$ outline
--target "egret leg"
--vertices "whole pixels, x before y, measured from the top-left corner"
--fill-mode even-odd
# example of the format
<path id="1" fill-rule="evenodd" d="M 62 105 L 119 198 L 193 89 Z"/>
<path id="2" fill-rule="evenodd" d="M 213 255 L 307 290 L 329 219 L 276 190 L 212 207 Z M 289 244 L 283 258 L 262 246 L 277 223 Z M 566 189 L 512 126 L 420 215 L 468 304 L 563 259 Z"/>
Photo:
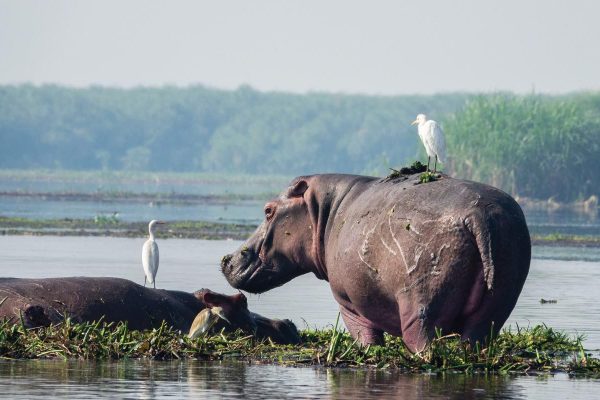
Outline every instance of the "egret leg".
<path id="1" fill-rule="evenodd" d="M 144 282 L 144 287 L 146 287 L 147 279 L 147 278 L 145 275 Z"/>
<path id="2" fill-rule="evenodd" d="M 436 173 L 437 163 L 438 158 L 436 154 L 435 158 L 434 169 L 434 171 L 432 172 Z"/>
<path id="3" fill-rule="evenodd" d="M 430 156 L 428 156 L 428 160 L 427 169 L 426 171 L 429 172 L 430 170 Z"/>
<path id="4" fill-rule="evenodd" d="M 155 281 L 154 279 L 153 286 L 155 290 L 156 288 Z"/>

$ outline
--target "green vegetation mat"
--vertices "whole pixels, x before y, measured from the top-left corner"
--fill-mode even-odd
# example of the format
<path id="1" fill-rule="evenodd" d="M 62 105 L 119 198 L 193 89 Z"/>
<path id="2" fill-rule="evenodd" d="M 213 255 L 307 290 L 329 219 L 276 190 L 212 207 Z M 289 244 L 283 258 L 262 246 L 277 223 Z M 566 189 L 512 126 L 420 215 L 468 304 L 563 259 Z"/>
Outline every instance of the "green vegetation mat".
<path id="1" fill-rule="evenodd" d="M 30 359 L 51 358 L 96 360 L 101 359 L 146 358 L 165 360 L 188 358 L 207 360 L 237 359 L 252 362 L 291 365 L 314 365 L 332 367 L 368 367 L 386 369 L 398 369 L 408 372 L 436 372 L 489 373 L 564 372 L 589 376 L 600 376 L 600 360 L 583 350 L 582 337 L 572 337 L 542 325 L 527 329 L 505 330 L 488 343 L 471 345 L 460 341 L 456 335 L 438 336 L 428 348 L 419 354 L 413 354 L 408 351 L 401 338 L 386 335 L 384 346 L 360 346 L 347 333 L 334 329 L 301 331 L 302 345 L 277 345 L 268 340 L 260 341 L 240 332 L 230 333 L 222 332 L 189 340 L 186 335 L 163 324 L 160 328 L 142 332 L 130 330 L 127 325 L 99 322 L 75 324 L 67 318 L 62 324 L 45 328 L 26 329 L 21 323 L 14 325 L 6 321 L 0 323 L 0 357 L 6 359 Z"/>
<path id="2" fill-rule="evenodd" d="M 113 216 L 98 216 L 94 219 L 61 219 L 43 220 L 20 218 L 0 217 L 0 235 L 50 235 L 73 236 L 99 236 L 122 237 L 144 237 L 148 235 L 148 222 L 124 222 Z M 156 233 L 156 237 L 163 238 L 230 239 L 245 239 L 256 229 L 255 225 L 234 224 L 199 221 L 172 221 L 168 223 L 167 228 Z"/>

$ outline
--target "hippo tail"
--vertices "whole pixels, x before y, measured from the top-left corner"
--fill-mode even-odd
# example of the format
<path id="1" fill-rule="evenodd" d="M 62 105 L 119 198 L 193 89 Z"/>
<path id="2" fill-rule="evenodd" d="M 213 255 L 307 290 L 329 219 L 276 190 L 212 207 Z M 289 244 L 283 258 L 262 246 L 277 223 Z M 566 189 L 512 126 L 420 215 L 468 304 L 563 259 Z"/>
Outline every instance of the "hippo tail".
<path id="1" fill-rule="evenodd" d="M 495 235 L 492 235 L 489 224 L 487 222 L 486 213 L 485 212 L 474 214 L 465 219 L 465 224 L 466 226 L 473 236 L 480 255 L 483 268 L 483 276 L 488 290 L 492 290 L 494 285 L 495 266 L 493 252 L 493 247 L 495 240 Z"/>
<path id="2" fill-rule="evenodd" d="M 481 259 L 483 270 L 483 276 L 488 290 L 492 290 L 496 285 L 507 286 L 519 285 L 519 293 L 528 273 L 531 249 L 531 243 L 525 219 L 519 206 L 514 201 L 506 199 L 497 203 L 491 203 L 485 207 L 474 210 L 465 220 L 465 225 L 473 236 Z"/>

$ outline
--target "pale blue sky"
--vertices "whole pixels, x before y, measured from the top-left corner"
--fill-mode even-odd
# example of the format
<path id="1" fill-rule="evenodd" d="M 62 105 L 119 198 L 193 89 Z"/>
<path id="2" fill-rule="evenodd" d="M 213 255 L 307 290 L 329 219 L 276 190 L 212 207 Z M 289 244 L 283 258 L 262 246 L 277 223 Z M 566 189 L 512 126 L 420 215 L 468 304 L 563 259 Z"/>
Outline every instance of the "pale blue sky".
<path id="1" fill-rule="evenodd" d="M 30 82 L 86 86 L 92 84 L 116 86 L 201 84 L 222 88 L 234 88 L 246 83 L 261 90 L 341 92 L 379 94 L 430 93 L 434 92 L 510 90 L 520 92 L 559 92 L 600 89 L 600 2 L 576 0 L 564 1 L 473 0 L 465 1 L 310 1 L 261 0 L 245 1 L 60 1 L 0 0 L 0 84 Z"/>

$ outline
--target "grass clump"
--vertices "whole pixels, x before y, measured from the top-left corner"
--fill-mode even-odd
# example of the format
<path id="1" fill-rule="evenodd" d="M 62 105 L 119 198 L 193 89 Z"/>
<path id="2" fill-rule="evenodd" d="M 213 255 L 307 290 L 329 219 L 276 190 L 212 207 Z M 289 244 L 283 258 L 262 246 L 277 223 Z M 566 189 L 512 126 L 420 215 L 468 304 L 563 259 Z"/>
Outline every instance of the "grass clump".
<path id="1" fill-rule="evenodd" d="M 392 368 L 410 372 L 439 372 L 452 371 L 465 373 L 554 372 L 600 376 L 600 361 L 584 351 L 581 337 L 572 337 L 542 325 L 526 329 L 506 330 L 486 343 L 472 345 L 461 341 L 458 335 L 443 335 L 440 331 L 425 350 L 416 354 L 411 353 L 399 337 L 385 336 L 385 346 L 373 345 L 363 346 L 336 325 L 333 329 L 300 331 L 302 343 L 298 345 L 278 345 L 269 340 L 258 340 L 239 331 L 231 333 L 221 332 L 191 340 L 186 335 L 163 324 L 160 328 L 146 331 L 129 330 L 127 324 L 98 322 L 74 324 L 69 318 L 62 323 L 51 327 L 28 329 L 21 324 L 14 325 L 6 321 L 0 323 L 0 357 L 11 359 L 57 358 L 70 359 L 103 359 L 148 358 L 162 360 L 186 358 L 209 360 L 238 359 L 252 362 L 319 366 Z"/>
<path id="2" fill-rule="evenodd" d="M 403 167 L 399 170 L 392 168 L 389 169 L 393 171 L 386 179 L 393 179 L 408 175 L 410 175 L 426 171 L 427 167 L 419 161 L 416 161 L 408 167 Z"/>
<path id="3" fill-rule="evenodd" d="M 438 175 L 433 173 L 430 171 L 426 171 L 419 176 L 419 183 L 426 183 L 435 181 L 438 179 Z"/>
<path id="4" fill-rule="evenodd" d="M 96 215 L 94 218 L 94 222 L 95 224 L 104 226 L 107 225 L 115 225 L 119 223 L 119 217 L 117 212 L 115 212 L 110 215 Z"/>

